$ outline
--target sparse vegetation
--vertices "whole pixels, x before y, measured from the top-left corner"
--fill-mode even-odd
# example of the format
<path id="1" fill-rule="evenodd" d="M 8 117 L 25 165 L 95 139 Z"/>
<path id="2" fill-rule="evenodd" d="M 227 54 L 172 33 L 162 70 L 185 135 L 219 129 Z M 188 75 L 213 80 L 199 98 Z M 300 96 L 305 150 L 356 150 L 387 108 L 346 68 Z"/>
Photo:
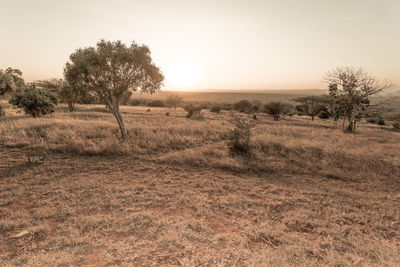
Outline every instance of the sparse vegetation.
<path id="1" fill-rule="evenodd" d="M 204 111 L 204 120 L 186 120 L 184 110 L 175 110 L 165 117 L 166 108 L 158 108 L 146 114 L 147 107 L 121 107 L 130 133 L 135 137 L 122 142 L 118 139 L 119 129 L 113 122 L 113 114 L 100 112 L 100 106 L 87 106 L 77 105 L 75 113 L 56 113 L 51 117 L 31 118 L 23 116 L 13 109 L 7 109 L 7 116 L 0 119 L 0 157 L 1 184 L 0 197 L 3 201 L 0 212 L 7 215 L 0 218 L 2 261 L 14 265 L 24 262 L 28 265 L 84 265 L 90 262 L 98 264 L 137 265 L 181 264 L 198 265 L 217 264 L 234 265 L 238 260 L 241 265 L 261 265 L 268 264 L 317 266 L 322 265 L 384 265 L 395 266 L 399 259 L 397 252 L 400 229 L 397 223 L 400 219 L 397 209 L 400 167 L 398 157 L 400 132 L 370 127 L 360 121 L 358 135 L 346 135 L 331 120 L 311 120 L 299 117 L 277 122 L 260 113 L 249 138 L 244 135 L 250 154 L 241 157 L 231 153 L 231 118 L 227 111 L 218 115 Z M 26 165 L 25 152 L 43 149 L 50 157 L 40 166 Z M 11 237 L 26 229 L 29 233 L 20 239 Z M 135 257 L 122 251 L 140 251 Z M 243 118 L 252 118 L 244 114 L 239 114 Z M 184 245 L 187 254 L 181 252 Z"/>

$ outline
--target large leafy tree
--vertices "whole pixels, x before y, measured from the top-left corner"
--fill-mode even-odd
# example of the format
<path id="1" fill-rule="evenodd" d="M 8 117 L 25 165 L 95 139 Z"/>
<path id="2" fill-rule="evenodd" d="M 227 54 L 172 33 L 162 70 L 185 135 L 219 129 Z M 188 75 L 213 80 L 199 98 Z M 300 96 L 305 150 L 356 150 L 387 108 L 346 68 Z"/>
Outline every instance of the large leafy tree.
<path id="1" fill-rule="evenodd" d="M 120 105 L 131 95 L 132 91 L 139 91 L 152 94 L 160 89 L 164 77 L 157 66 L 153 63 L 150 51 L 148 47 L 144 45 L 139 45 L 133 41 L 129 46 L 119 41 L 112 42 L 110 41 L 100 40 L 95 47 L 90 47 L 76 50 L 76 52 L 70 55 L 70 60 L 66 65 L 64 71 L 64 76 L 67 81 L 93 93 L 107 106 L 118 122 L 122 139 L 126 139 L 127 135 L 124 123 L 120 111 Z"/>
<path id="2" fill-rule="evenodd" d="M 357 121 L 361 118 L 361 114 L 369 107 L 371 97 L 389 88 L 392 85 L 386 81 L 379 81 L 365 70 L 361 68 L 349 67 L 339 67 L 329 72 L 324 76 L 324 80 L 329 84 L 329 93 L 333 99 L 336 107 L 343 118 L 349 122 L 346 128 L 346 132 L 355 132 Z"/>

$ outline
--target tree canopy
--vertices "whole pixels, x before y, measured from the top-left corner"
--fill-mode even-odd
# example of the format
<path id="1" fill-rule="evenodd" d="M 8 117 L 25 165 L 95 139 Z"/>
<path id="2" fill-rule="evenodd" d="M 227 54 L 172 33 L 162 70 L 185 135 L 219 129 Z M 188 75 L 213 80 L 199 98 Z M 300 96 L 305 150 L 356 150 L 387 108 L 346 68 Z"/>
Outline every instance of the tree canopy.
<path id="1" fill-rule="evenodd" d="M 24 86 L 24 81 L 22 77 L 22 72 L 18 69 L 6 68 L 8 69 L 4 70 L 0 69 L 0 95 L 5 95 L 6 93 L 10 93 Z"/>

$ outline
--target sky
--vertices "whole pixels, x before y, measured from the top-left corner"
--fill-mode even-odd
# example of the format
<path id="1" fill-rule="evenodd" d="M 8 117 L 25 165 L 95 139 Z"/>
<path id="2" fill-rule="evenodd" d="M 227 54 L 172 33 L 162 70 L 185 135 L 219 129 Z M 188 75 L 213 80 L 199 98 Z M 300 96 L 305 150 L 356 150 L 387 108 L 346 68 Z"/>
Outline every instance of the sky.
<path id="1" fill-rule="evenodd" d="M 218 0 L 70 0 L 66 1 L 42 0 L 0 0 L 0 68 L 19 68 L 27 81 L 62 77 L 63 68 L 69 57 L 77 48 L 95 46 L 100 39 L 121 40 L 128 44 L 133 40 L 149 46 L 155 63 L 160 67 L 166 78 L 163 90 L 226 89 L 301 89 L 326 88 L 321 79 L 325 72 L 338 66 L 362 66 L 380 79 L 387 79 L 400 85 L 400 0 Z"/>

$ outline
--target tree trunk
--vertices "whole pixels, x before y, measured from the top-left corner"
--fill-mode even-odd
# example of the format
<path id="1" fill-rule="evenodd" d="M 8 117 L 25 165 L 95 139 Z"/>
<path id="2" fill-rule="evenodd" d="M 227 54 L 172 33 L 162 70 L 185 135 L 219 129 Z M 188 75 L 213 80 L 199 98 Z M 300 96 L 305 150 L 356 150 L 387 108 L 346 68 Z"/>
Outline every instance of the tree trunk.
<path id="1" fill-rule="evenodd" d="M 127 137 L 125 126 L 123 120 L 123 119 L 120 112 L 119 107 L 114 107 L 116 108 L 113 108 L 112 112 L 115 117 L 116 118 L 119 125 L 120 130 L 121 134 L 121 138 L 126 141 Z"/>
<path id="2" fill-rule="evenodd" d="M 314 121 L 314 115 L 311 115 L 312 121 Z"/>
<path id="3" fill-rule="evenodd" d="M 70 112 L 73 112 L 74 110 L 74 103 L 72 102 L 68 102 L 68 107 Z"/>

